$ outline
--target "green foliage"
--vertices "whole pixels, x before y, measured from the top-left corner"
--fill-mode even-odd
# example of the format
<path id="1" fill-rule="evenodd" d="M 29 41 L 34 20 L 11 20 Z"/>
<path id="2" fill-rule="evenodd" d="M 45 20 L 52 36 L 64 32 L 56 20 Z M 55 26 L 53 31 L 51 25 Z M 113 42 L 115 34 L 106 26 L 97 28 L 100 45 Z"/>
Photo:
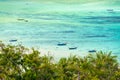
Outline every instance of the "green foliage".
<path id="1" fill-rule="evenodd" d="M 1 41 L 0 44 L 0 80 L 120 80 L 120 70 L 119 65 L 117 61 L 116 56 L 113 56 L 112 57 L 111 52 L 107 53 L 101 52 L 103 51 L 98 52 L 95 54 L 89 54 L 89 55 L 85 57 L 71 56 L 67 58 L 61 58 L 56 64 L 53 60 L 53 57 L 44 55 L 45 56 L 41 56 L 39 51 L 32 49 L 30 50 L 20 45 L 15 46 L 9 45 L 4 45 Z"/>

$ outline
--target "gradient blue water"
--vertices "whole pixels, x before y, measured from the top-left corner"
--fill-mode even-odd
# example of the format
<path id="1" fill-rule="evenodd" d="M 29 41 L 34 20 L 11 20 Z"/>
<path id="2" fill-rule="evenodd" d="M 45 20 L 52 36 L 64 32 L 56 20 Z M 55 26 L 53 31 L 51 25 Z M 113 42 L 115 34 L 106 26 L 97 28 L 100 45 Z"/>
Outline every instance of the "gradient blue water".
<path id="1" fill-rule="evenodd" d="M 95 50 L 111 51 L 120 58 L 120 11 L 119 7 L 115 8 L 113 7 L 111 8 L 115 10 L 112 12 L 105 10 L 110 8 L 106 7 L 99 10 L 95 9 L 88 10 L 85 8 L 87 10 L 80 10 L 78 9 L 82 6 L 77 7 L 72 5 L 71 7 L 75 7 L 71 9 L 69 9 L 69 8 L 64 5 L 64 6 L 59 4 L 56 9 L 55 6 L 48 5 L 35 3 L 20 3 L 16 2 L 16 4 L 4 2 L 1 2 L 2 6 L 0 8 L 0 38 L 3 42 L 8 43 L 10 39 L 16 39 L 19 41 L 18 42 L 14 44 L 21 43 L 24 45 L 28 47 L 37 47 L 45 49 L 46 51 L 53 50 L 53 53 L 57 56 L 62 57 L 68 55 L 64 52 L 67 52 L 75 54 L 83 55 L 88 52 L 88 50 L 96 49 Z M 57 46 L 57 42 L 58 44 L 60 42 L 67 42 L 68 44 L 67 46 L 61 47 Z M 67 48 L 70 47 L 74 47 L 72 46 L 77 46 L 78 48 L 77 50 L 71 51 Z M 27 20 L 28 20 L 28 22 L 16 20 L 20 18 L 23 18 Z M 11 10 L 8 7 L 4 7 L 7 5 L 11 7 L 12 6 Z M 57 54 L 58 51 L 61 54 Z M 53 8 L 48 8 L 51 6 Z M 20 5 L 17 7 L 15 6 Z M 25 6 L 20 6 L 23 5 Z"/>

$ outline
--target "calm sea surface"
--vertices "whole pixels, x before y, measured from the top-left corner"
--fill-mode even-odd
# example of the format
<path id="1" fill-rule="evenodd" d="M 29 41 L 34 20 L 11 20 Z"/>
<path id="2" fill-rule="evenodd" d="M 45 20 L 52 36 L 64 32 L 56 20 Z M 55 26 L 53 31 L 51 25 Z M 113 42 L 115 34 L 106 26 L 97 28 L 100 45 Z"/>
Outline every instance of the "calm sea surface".
<path id="1" fill-rule="evenodd" d="M 82 56 L 88 54 L 88 50 L 98 50 L 96 51 L 102 50 L 107 52 L 108 51 L 112 51 L 114 55 L 117 55 L 119 60 L 120 60 L 120 7 L 118 6 L 113 6 L 116 4 L 111 4 L 111 5 L 100 2 L 85 4 L 69 4 L 53 3 L 47 2 L 49 3 L 41 2 L 43 3 L 37 2 L 31 2 L 23 1 L 25 2 L 9 1 L 0 1 L 0 40 L 1 40 L 6 43 L 11 44 L 19 44 L 19 43 L 24 45 L 27 47 L 34 47 L 38 49 L 44 54 L 49 54 L 55 56 L 56 58 L 65 57 L 71 54 L 75 55 L 79 55 Z M 67 43 L 67 45 L 65 46 L 56 46 L 59 42 L 63 43 Z M 12 43 L 8 41 L 12 39 L 16 39 L 19 41 Z M 69 47 L 77 47 L 77 49 L 75 50 L 69 50 Z"/>

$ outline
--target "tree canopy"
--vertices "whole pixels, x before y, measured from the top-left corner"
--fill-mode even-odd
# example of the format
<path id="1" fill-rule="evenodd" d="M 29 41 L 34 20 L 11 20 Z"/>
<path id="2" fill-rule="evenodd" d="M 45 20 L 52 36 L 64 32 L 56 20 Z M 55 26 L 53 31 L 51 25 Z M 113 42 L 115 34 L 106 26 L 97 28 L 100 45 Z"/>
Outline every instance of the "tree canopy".
<path id="1" fill-rule="evenodd" d="M 113 56 L 112 57 L 111 52 L 107 53 L 100 51 L 95 54 L 89 54 L 88 56 L 82 57 L 75 55 L 77 56 L 70 56 L 67 58 L 62 58 L 57 62 L 54 61 L 52 56 L 45 56 L 47 55 L 41 56 L 39 51 L 32 48 L 31 51 L 23 46 L 21 45 L 14 46 L 10 45 L 6 45 L 1 42 L 0 43 L 0 80 L 120 80 L 120 71 L 119 64 L 117 61 L 117 60 L 116 56 Z M 28 53 L 29 51 L 29 54 L 25 54 Z"/>

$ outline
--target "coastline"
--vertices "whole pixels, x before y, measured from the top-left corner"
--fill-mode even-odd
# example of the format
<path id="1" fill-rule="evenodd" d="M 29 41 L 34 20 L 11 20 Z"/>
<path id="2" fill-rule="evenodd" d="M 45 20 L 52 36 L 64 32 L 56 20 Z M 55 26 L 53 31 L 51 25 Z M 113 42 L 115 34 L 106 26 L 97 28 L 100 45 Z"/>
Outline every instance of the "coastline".
<path id="1" fill-rule="evenodd" d="M 120 22 L 119 18 L 120 14 L 120 9 L 116 2 L 110 4 L 109 1 L 101 2 L 101 1 L 85 4 L 80 5 L 75 3 L 71 4 L 62 4 L 58 2 L 43 2 L 43 4 L 36 1 L 22 1 L 17 1 L 13 3 L 10 3 L 10 1 L 3 1 L 1 2 L 0 3 L 1 5 L 0 10 L 1 8 L 0 15 L 0 35 L 0 39 L 6 43 L 10 43 L 8 41 L 11 39 L 18 39 L 19 43 L 26 46 L 27 47 L 31 47 L 40 48 L 41 52 L 45 53 L 43 54 L 51 53 L 51 55 L 54 55 L 59 57 L 61 56 L 65 56 L 70 54 L 77 55 L 75 54 L 82 56 L 87 54 L 89 50 L 98 50 L 96 51 L 102 50 L 106 52 L 111 51 L 113 51 L 113 55 L 114 54 L 118 56 L 120 55 L 119 53 L 120 49 L 119 50 L 120 44 L 119 46 L 120 40 L 120 34 L 119 36 L 120 29 L 119 25 L 120 25 L 119 21 Z M 68 45 L 64 47 L 58 47 L 57 44 L 59 42 L 68 42 Z M 70 50 L 67 48 L 71 47 L 75 47 L 79 47 L 75 50 Z M 107 9 L 112 9 L 113 11 L 111 12 L 107 11 Z M 28 21 L 21 20 L 18 19 L 24 19 Z"/>
<path id="2" fill-rule="evenodd" d="M 39 44 L 41 43 L 37 44 L 29 44 L 31 43 L 25 44 L 25 41 L 23 45 L 23 42 L 22 44 L 18 42 L 12 42 L 14 43 L 7 42 L 9 43 L 2 41 L 6 44 L 15 45 L 19 45 L 19 44 L 24 46 L 29 49 L 33 48 L 37 50 L 42 54 L 39 55 L 45 56 L 43 55 L 48 55 L 53 56 L 56 61 L 57 61 L 61 58 L 64 57 L 66 58 L 70 56 L 70 55 L 74 55 L 78 56 L 83 57 L 89 54 L 93 54 L 97 52 L 88 52 L 90 50 L 96 50 L 98 52 L 99 51 L 108 52 L 112 51 L 112 55 L 118 56 L 117 57 L 118 61 L 120 61 L 119 52 L 118 48 L 117 48 L 113 50 L 112 49 L 114 48 L 110 47 L 112 48 L 109 47 L 111 44 L 107 47 L 108 46 L 104 46 L 103 48 L 104 43 L 103 41 L 103 45 L 97 46 L 94 44 L 90 44 L 91 42 L 88 43 L 87 41 L 86 45 L 82 43 L 81 46 L 79 42 L 79 46 L 77 46 L 77 49 L 73 50 L 69 50 L 70 45 L 71 46 L 70 44 L 63 46 L 59 46 L 56 44 L 52 45 L 54 44 Z"/>

